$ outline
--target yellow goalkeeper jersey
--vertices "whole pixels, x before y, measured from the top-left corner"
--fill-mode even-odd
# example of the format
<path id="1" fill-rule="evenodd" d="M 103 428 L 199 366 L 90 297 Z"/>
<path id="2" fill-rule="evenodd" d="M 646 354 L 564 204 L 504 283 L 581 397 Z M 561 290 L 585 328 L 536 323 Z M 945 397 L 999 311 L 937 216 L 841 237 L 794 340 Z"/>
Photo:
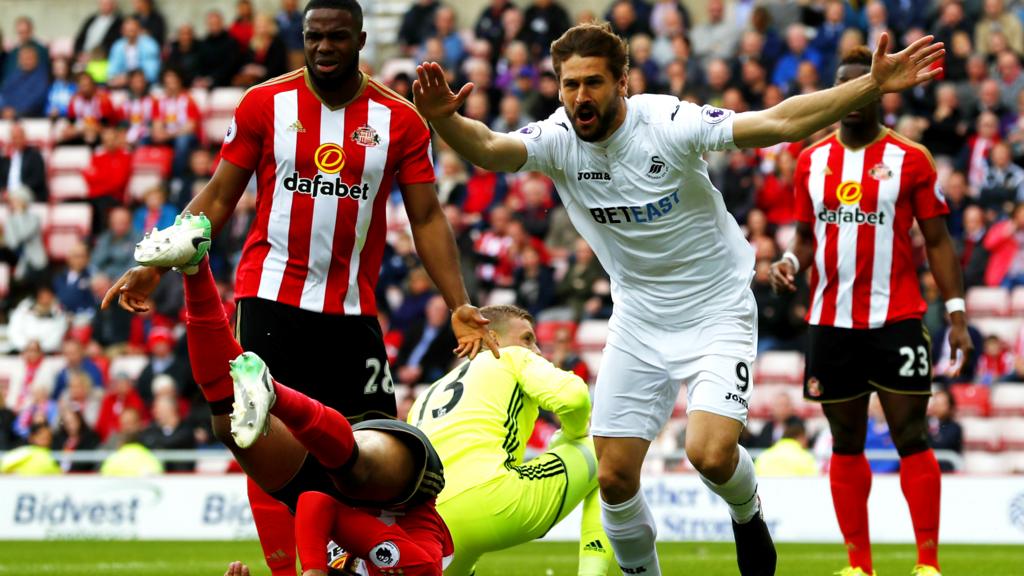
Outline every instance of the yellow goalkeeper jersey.
<path id="1" fill-rule="evenodd" d="M 473 360 L 464 362 L 420 394 L 409 413 L 407 420 L 425 432 L 444 464 L 446 485 L 438 500 L 439 504 L 472 487 L 507 473 L 543 474 L 542 470 L 532 468 L 525 472 L 520 471 L 527 442 L 532 434 L 540 407 L 557 414 L 562 424 L 562 433 L 568 440 L 586 436 L 590 409 L 589 391 L 585 382 L 572 372 L 561 370 L 539 355 L 523 347 L 513 346 L 500 349 L 501 358 L 495 359 L 486 349 Z"/>

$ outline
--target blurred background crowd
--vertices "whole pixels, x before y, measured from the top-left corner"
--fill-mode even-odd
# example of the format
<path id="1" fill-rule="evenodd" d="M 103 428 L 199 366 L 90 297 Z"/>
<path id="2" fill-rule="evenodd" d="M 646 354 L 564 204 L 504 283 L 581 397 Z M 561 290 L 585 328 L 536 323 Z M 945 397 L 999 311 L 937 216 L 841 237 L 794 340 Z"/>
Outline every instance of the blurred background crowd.
<path id="1" fill-rule="evenodd" d="M 52 450 L 62 470 L 94 470 L 99 465 L 61 461 L 61 455 L 84 449 L 188 449 L 215 444 L 208 428 L 208 412 L 191 377 L 182 323 L 183 288 L 176 274 L 166 274 L 144 316 L 96 306 L 107 289 L 132 263 L 134 244 L 146 229 L 166 226 L 211 177 L 233 106 L 246 88 L 303 65 L 300 2 L 283 0 L 265 12 L 239 0 L 231 13 L 209 10 L 200 26 L 168 27 L 161 2 L 100 0 L 73 37 L 50 37 L 42 23 L 10 13 L 14 31 L 0 45 L 0 447 Z M 1024 2 L 1007 0 L 736 1 L 616 0 L 596 11 L 553 0 L 478 2 L 473 14 L 460 14 L 461 4 L 419 0 L 404 3 L 392 46 L 362 68 L 409 98 L 416 61 L 443 62 L 451 85 L 476 84 L 462 112 L 500 131 L 512 131 L 559 108 L 557 80 L 550 66 L 549 44 L 576 21 L 606 20 L 630 45 L 629 93 L 664 93 L 741 112 L 772 106 L 786 97 L 831 86 L 839 56 L 853 45 L 874 45 L 885 31 L 901 46 L 932 33 L 948 47 L 940 80 L 881 100 L 885 126 L 927 146 L 935 158 L 965 279 L 977 355 L 955 382 L 941 375 L 950 362 L 943 306 L 915 230 L 916 256 L 933 341 L 937 390 L 932 409 L 934 446 L 968 457 L 945 468 L 1024 473 L 1020 416 L 1024 410 L 1024 177 Z M 607 274 L 570 224 L 551 181 L 539 174 L 494 174 L 469 165 L 435 139 L 433 147 L 439 197 L 458 241 L 463 275 L 477 304 L 516 303 L 537 316 L 539 341 L 552 360 L 593 383 L 612 305 Z M 802 149 L 824 133 L 804 142 L 707 155 L 711 177 L 758 255 L 752 289 L 759 305 L 758 387 L 747 444 L 778 451 L 789 472 L 820 473 L 814 457 L 827 454 L 830 442 L 819 409 L 800 400 L 807 293 L 805 281 L 795 295 L 772 294 L 767 272 L 794 235 L 794 164 Z M 388 206 L 388 244 L 376 293 L 401 409 L 406 410 L 419 390 L 451 368 L 453 341 L 447 310 L 414 252 L 400 195 L 393 190 Z M 211 262 L 230 310 L 234 269 L 255 211 L 254 182 L 212 247 Z M 657 446 L 664 454 L 677 454 L 685 428 L 685 394 Z M 892 449 L 882 412 L 873 408 L 869 448 Z M 545 418 L 539 424 L 534 444 L 541 448 L 557 424 Z M 685 468 L 683 459 L 667 457 L 650 464 L 655 469 Z M 189 462 L 166 464 L 169 470 L 190 470 Z"/>

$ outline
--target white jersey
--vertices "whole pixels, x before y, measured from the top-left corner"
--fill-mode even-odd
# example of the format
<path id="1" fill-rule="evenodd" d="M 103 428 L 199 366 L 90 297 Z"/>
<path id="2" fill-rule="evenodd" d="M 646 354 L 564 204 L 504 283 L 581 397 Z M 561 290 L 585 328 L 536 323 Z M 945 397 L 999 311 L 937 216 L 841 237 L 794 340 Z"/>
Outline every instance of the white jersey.
<path id="1" fill-rule="evenodd" d="M 639 95 L 628 98 L 625 122 L 604 142 L 590 143 L 577 138 L 563 107 L 546 120 L 533 123 L 514 133 L 526 143 L 528 159 L 520 171 L 539 171 L 552 178 L 573 224 L 593 250 L 610 277 L 616 316 L 661 324 L 683 325 L 724 312 L 746 309 L 755 256 L 734 218 L 727 212 L 721 194 L 710 181 L 703 152 L 733 148 L 733 112 L 681 101 L 672 96 Z"/>

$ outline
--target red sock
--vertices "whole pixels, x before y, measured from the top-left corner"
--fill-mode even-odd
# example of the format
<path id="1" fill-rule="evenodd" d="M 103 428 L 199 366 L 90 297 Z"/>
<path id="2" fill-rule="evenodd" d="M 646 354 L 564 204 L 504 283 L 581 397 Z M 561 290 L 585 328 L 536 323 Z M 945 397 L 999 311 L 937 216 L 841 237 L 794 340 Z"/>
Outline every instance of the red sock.
<path id="1" fill-rule="evenodd" d="M 193 376 L 207 401 L 211 403 L 233 398 L 233 384 L 229 374 L 229 362 L 243 352 L 233 336 L 209 265 L 209 258 L 204 258 L 195 274 L 184 276 L 186 315 L 186 331 L 189 344 L 189 355 Z"/>
<path id="2" fill-rule="evenodd" d="M 941 479 L 940 469 L 932 449 L 927 450 L 900 459 L 900 477 L 902 490 L 909 507 L 918 550 L 918 563 L 939 568 L 937 557 L 938 536 L 940 513 Z"/>
<path id="3" fill-rule="evenodd" d="M 868 461 L 863 454 L 847 455 L 834 453 L 831 458 L 830 471 L 830 484 L 835 511 L 848 553 L 850 566 L 860 568 L 870 575 L 872 570 L 868 516 L 868 497 L 871 489 L 872 475 Z"/>
<path id="4" fill-rule="evenodd" d="M 252 479 L 247 477 L 248 493 L 249 501 L 266 562 L 273 576 L 295 576 L 296 545 L 294 519 L 286 506 L 263 491 Z"/>
<path id="5" fill-rule="evenodd" d="M 327 546 L 333 535 L 335 522 L 339 513 L 337 501 L 327 495 L 317 492 L 305 492 L 300 495 L 296 510 L 295 534 L 300 564 L 303 571 L 316 570 L 327 572 L 328 565 Z"/>
<path id="6" fill-rule="evenodd" d="M 354 449 L 354 438 L 351 426 L 347 419 L 338 412 L 303 394 L 275 381 L 276 401 L 271 412 L 287 426 L 295 437 L 319 462 L 329 469 L 339 468 L 349 460 Z"/>

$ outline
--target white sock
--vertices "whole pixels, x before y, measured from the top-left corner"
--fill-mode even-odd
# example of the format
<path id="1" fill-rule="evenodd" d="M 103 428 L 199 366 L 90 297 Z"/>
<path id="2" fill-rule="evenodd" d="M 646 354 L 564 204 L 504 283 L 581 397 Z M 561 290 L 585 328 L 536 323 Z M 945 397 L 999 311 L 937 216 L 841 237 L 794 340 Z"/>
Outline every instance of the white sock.
<path id="1" fill-rule="evenodd" d="M 753 461 L 748 452 L 742 446 L 738 446 L 739 454 L 738 464 L 731 478 L 723 484 L 716 484 L 702 475 L 700 476 L 705 485 L 721 497 L 729 505 L 730 515 L 739 525 L 748 522 L 755 516 L 759 509 L 759 504 L 757 496 L 757 480 L 755 475 Z"/>
<path id="2" fill-rule="evenodd" d="M 626 574 L 644 574 L 648 576 L 661 576 L 655 544 L 657 533 L 656 525 L 641 490 L 631 498 L 620 504 L 610 504 L 601 499 L 602 522 L 618 563 Z"/>

